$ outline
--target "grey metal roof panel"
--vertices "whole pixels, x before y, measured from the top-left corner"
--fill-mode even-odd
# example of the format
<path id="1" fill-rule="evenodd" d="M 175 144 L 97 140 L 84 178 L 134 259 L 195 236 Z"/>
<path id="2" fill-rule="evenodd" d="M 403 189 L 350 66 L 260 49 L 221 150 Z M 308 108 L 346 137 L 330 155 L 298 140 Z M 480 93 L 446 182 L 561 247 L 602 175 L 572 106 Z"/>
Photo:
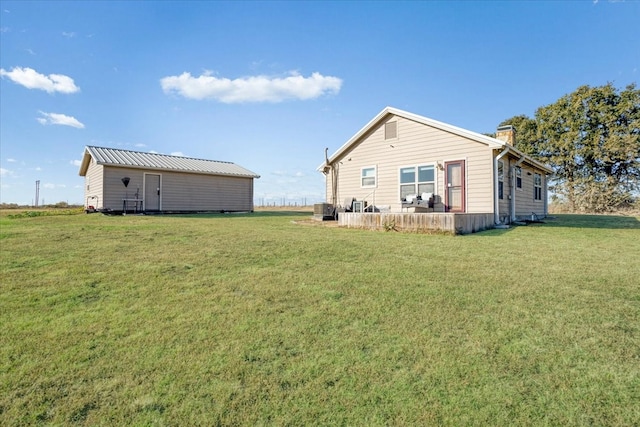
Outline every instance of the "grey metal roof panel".
<path id="1" fill-rule="evenodd" d="M 167 170 L 217 175 L 224 175 L 246 177 L 259 178 L 259 175 L 232 162 L 218 161 L 170 155 L 91 146 L 85 148 L 98 164 L 148 169 Z"/>

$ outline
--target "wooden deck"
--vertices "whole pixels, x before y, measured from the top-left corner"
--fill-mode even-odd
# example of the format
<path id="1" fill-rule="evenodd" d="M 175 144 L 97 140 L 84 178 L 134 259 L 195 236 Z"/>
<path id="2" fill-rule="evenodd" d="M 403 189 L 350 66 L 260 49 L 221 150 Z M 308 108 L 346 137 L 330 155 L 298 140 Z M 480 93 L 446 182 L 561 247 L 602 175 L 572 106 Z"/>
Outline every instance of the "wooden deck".
<path id="1" fill-rule="evenodd" d="M 494 228 L 494 217 L 492 213 L 475 214 L 465 213 L 395 213 L 378 212 L 374 213 L 338 213 L 338 225 L 350 228 L 358 228 L 378 230 L 388 230 L 392 229 L 404 231 L 419 232 L 437 231 L 455 234 L 467 234 Z"/>

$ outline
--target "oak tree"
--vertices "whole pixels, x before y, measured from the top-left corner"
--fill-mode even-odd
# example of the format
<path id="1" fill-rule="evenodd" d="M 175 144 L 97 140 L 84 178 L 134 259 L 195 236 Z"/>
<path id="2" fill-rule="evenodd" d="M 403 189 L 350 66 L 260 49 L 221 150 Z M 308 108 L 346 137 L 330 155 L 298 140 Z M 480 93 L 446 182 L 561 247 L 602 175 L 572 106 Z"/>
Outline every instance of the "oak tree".
<path id="1" fill-rule="evenodd" d="M 501 125 L 510 124 L 516 128 L 518 144 L 516 148 L 549 165 L 553 170 L 551 189 L 555 196 L 566 201 L 573 211 L 606 211 L 623 207 L 637 199 L 640 188 L 640 90 L 633 84 L 619 91 L 610 83 L 599 87 L 582 86 L 572 93 L 565 95 L 552 104 L 538 108 L 533 119 L 523 115 L 513 117 L 502 122 Z"/>

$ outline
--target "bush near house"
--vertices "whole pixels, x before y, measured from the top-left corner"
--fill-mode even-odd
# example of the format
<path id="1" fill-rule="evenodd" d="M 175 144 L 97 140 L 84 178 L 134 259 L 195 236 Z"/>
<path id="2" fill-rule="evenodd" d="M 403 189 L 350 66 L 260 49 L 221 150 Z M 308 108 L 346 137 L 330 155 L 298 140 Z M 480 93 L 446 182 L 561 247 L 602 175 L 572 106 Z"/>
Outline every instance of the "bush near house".
<path id="1" fill-rule="evenodd" d="M 45 425 L 311 425 L 638 425 L 640 421 L 640 301 L 638 297 L 640 217 L 562 215 L 544 224 L 458 236 L 376 232 L 306 225 L 309 213 L 262 212 L 249 215 L 169 216 L 118 216 L 88 215 L 0 218 L 0 341 L 0 424 L 4 426 Z"/>

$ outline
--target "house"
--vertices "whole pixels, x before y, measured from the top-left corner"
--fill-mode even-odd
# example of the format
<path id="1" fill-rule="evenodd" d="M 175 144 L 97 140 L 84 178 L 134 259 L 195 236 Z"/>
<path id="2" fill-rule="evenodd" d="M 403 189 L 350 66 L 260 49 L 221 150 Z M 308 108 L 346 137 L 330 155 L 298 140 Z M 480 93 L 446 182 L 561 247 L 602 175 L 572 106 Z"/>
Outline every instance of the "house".
<path id="1" fill-rule="evenodd" d="M 86 146 L 78 175 L 85 177 L 84 193 L 85 197 L 85 208 L 88 212 L 95 210 L 103 212 L 164 212 L 253 211 L 253 197 L 254 181 L 258 175 L 234 163 L 160 154 L 90 146 Z"/>
<path id="2" fill-rule="evenodd" d="M 515 148 L 515 129 L 511 126 L 500 128 L 494 138 L 391 107 L 386 107 L 329 157 L 325 153 L 325 162 L 317 168 L 326 176 L 326 200 L 340 211 L 482 214 L 495 224 L 509 223 L 521 218 L 542 217 L 547 216 L 547 177 L 553 170 Z"/>

